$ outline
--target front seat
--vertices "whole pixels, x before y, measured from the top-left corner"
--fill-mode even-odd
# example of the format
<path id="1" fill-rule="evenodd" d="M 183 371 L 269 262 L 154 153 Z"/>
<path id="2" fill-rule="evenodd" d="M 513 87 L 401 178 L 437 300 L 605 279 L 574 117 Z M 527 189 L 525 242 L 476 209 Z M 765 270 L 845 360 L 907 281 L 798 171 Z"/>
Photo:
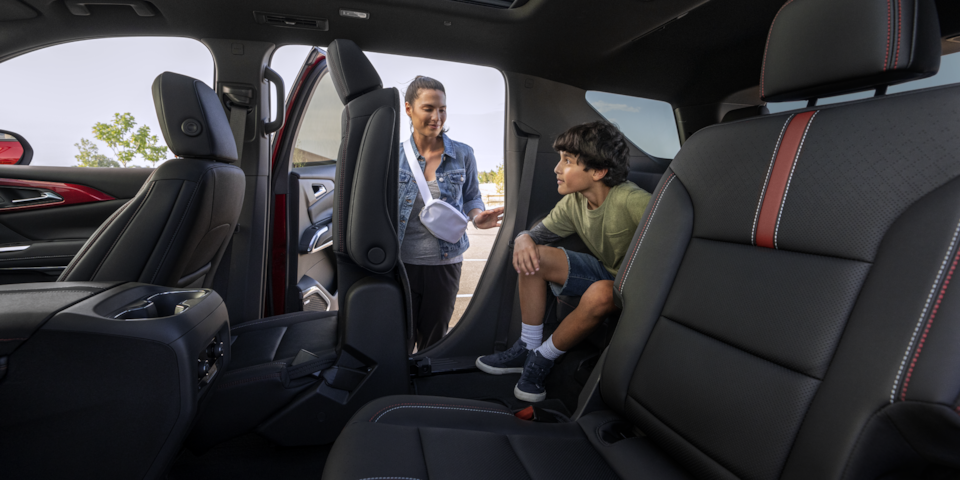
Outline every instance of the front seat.
<path id="1" fill-rule="evenodd" d="M 401 269 L 397 236 L 399 149 L 399 94 L 396 88 L 383 88 L 379 75 L 359 47 L 353 41 L 338 39 L 330 43 L 327 60 L 335 88 L 345 107 L 342 122 L 341 150 L 338 154 L 333 224 L 340 311 L 327 312 L 296 312 L 243 323 L 233 328 L 230 367 L 219 380 L 212 402 L 199 420 L 187 445 L 199 451 L 256 427 L 258 433 L 283 445 L 330 444 L 351 415 L 370 399 L 408 391 L 407 345 L 412 336 Z"/>
<path id="2" fill-rule="evenodd" d="M 599 382 L 600 406 L 568 423 L 538 423 L 519 419 L 499 405 L 477 401 L 420 396 L 389 397 L 369 403 L 353 417 L 329 453 L 324 480 L 371 478 L 459 479 L 486 478 L 798 479 L 957 478 L 960 468 L 960 292 L 951 287 L 960 257 L 960 88 L 954 85 L 719 124 L 700 130 L 687 141 L 661 180 L 615 281 L 615 293 L 623 309 L 614 337 L 591 381 Z M 760 87 L 766 101 L 794 101 L 874 89 L 935 74 L 939 66 L 940 38 L 933 0 L 792 0 L 785 3 L 770 30 Z"/>
<path id="3" fill-rule="evenodd" d="M 237 161 L 236 145 L 223 107 L 212 89 L 201 81 L 166 71 L 157 77 L 152 86 L 152 92 L 163 137 L 171 151 L 178 157 L 162 163 L 150 176 L 136 195 L 113 214 L 95 231 L 62 273 L 57 281 L 132 281 L 174 287 L 210 287 L 220 261 L 236 227 L 244 194 L 245 177 L 241 169 L 231 164 Z"/>

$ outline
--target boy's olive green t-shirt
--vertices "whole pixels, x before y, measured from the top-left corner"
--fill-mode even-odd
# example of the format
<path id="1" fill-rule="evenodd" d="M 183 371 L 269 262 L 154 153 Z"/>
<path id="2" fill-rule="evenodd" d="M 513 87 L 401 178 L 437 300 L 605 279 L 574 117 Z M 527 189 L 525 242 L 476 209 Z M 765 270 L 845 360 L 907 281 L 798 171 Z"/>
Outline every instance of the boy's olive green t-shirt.
<path id="1" fill-rule="evenodd" d="M 558 236 L 566 237 L 574 233 L 578 234 L 590 251 L 612 275 L 616 275 L 645 209 L 652 195 L 631 182 L 627 181 L 612 188 L 604 202 L 597 209 L 588 210 L 588 200 L 579 192 L 564 196 L 543 221 L 544 226 Z"/>

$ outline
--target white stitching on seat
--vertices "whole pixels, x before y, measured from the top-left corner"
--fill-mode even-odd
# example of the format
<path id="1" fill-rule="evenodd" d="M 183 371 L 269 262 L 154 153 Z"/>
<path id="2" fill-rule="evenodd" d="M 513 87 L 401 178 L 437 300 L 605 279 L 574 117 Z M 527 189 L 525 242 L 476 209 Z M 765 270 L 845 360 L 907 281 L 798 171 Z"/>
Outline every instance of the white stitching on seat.
<path id="1" fill-rule="evenodd" d="M 891 390 L 890 403 L 894 403 L 897 387 L 901 378 L 904 368 L 916 341 L 919 330 L 923 324 L 935 293 L 954 249 L 957 239 L 960 234 L 960 222 L 958 224 L 945 255 L 919 318 L 899 367 L 896 377 Z"/>
<path id="2" fill-rule="evenodd" d="M 404 405 L 402 406 L 396 406 L 385 411 L 376 417 L 373 421 L 374 424 L 381 418 L 392 411 L 405 408 L 428 409 L 453 410 L 496 414 L 511 416 L 514 414 L 508 412 L 489 410 L 469 408 L 444 407 L 425 405 Z"/>
<path id="3" fill-rule="evenodd" d="M 770 164 L 766 175 L 764 184 L 761 192 L 756 211 L 751 234 L 751 245 L 756 245 L 756 231 L 758 223 L 759 215 L 771 174 L 782 140 L 784 134 L 787 127 L 795 115 L 796 114 L 792 114 L 787 119 L 783 126 L 771 158 Z"/>
<path id="4" fill-rule="evenodd" d="M 620 285 L 624 285 L 631 270 L 636 256 L 644 239 L 652 224 L 652 221 L 659 205 L 665 195 L 667 189 L 676 178 L 674 174 L 664 186 L 650 215 L 647 228 L 643 232 L 634 251 L 633 255 Z M 621 294 L 622 292 L 622 286 L 621 288 Z"/>
<path id="5" fill-rule="evenodd" d="M 794 172 L 800 156 L 806 136 L 816 116 L 819 112 L 819 109 L 810 118 L 807 124 L 799 146 L 798 147 L 791 169 L 781 202 L 774 233 L 774 248 L 778 250 L 777 239 L 780 221 L 792 178 Z"/>

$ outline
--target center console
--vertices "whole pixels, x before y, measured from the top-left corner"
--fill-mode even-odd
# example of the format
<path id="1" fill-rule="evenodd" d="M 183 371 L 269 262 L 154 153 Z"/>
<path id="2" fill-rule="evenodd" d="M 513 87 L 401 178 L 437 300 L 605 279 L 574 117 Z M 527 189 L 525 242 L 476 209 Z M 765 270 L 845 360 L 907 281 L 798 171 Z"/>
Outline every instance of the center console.
<path id="1" fill-rule="evenodd" d="M 177 289 L 134 283 L 65 282 L 0 286 L 0 450 L 3 454 L 4 472 L 15 478 L 157 478 L 175 454 L 230 357 L 228 314 L 222 299 L 210 289 Z"/>

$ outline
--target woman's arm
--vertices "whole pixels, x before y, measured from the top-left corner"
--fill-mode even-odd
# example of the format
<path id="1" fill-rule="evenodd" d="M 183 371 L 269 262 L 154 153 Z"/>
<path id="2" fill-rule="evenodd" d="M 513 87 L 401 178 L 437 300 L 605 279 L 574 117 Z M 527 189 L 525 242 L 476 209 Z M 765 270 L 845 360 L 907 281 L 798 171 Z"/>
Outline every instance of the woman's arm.
<path id="1" fill-rule="evenodd" d="M 486 210 L 479 189 L 479 182 L 476 161 L 473 149 L 466 145 L 466 155 L 464 159 L 466 174 L 462 189 L 462 195 L 463 201 L 462 212 L 468 212 L 470 219 L 477 215 L 473 214 L 473 209 Z"/>

